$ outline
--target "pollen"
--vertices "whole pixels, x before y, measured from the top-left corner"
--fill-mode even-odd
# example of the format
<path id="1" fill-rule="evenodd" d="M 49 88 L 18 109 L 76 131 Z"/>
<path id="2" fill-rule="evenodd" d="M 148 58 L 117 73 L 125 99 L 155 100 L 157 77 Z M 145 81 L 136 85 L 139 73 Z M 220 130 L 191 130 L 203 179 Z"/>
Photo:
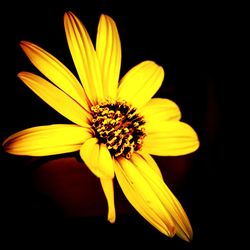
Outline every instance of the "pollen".
<path id="1" fill-rule="evenodd" d="M 144 117 L 137 113 L 135 108 L 130 105 L 128 105 L 126 101 L 118 101 L 108 100 L 97 105 L 91 107 L 92 113 L 92 127 L 95 133 L 96 138 L 102 143 L 106 144 L 106 145 L 112 156 L 116 157 L 121 156 L 130 159 L 132 155 L 135 151 L 141 150 L 143 144 L 143 140 L 146 135 L 144 126 L 145 122 Z"/>

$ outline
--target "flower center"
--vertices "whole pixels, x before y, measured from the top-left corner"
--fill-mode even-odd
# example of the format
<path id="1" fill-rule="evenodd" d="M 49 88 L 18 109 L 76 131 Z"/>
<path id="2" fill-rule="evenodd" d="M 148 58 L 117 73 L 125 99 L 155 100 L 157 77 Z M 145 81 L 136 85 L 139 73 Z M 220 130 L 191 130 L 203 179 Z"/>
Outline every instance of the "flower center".
<path id="1" fill-rule="evenodd" d="M 99 142 L 106 144 L 112 156 L 116 157 L 121 156 L 130 159 L 131 155 L 136 151 L 140 150 L 142 147 L 143 140 L 146 135 L 144 126 L 145 122 L 143 116 L 137 113 L 136 114 L 136 109 L 127 104 L 125 101 L 111 101 L 109 100 L 104 102 L 97 105 L 91 107 L 93 119 L 92 120 L 92 127 Z"/>

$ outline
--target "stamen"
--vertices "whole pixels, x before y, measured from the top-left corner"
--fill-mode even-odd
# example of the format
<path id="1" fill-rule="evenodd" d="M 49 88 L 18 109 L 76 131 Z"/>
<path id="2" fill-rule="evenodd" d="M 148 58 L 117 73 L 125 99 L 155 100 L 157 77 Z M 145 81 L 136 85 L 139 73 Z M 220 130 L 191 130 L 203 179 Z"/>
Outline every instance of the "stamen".
<path id="1" fill-rule="evenodd" d="M 91 107 L 92 113 L 92 127 L 100 143 L 106 144 L 111 154 L 115 157 L 122 156 L 128 159 L 130 159 L 132 155 L 135 151 L 141 150 L 143 142 L 143 140 L 146 135 L 144 125 L 145 124 L 144 117 L 137 113 L 136 114 L 136 109 L 127 104 L 125 101 L 118 101 L 108 100 L 97 105 Z"/>

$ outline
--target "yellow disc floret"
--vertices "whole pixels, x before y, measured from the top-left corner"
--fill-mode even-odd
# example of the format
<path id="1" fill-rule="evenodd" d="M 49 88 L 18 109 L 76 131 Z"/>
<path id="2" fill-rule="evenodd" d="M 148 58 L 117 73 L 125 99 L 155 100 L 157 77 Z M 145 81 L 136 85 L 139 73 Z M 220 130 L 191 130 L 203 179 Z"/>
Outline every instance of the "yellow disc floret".
<path id="1" fill-rule="evenodd" d="M 91 107 L 92 113 L 92 127 L 95 132 L 95 135 L 98 139 L 100 143 L 106 144 L 112 156 L 117 157 L 122 156 L 128 159 L 130 158 L 134 151 L 139 151 L 142 147 L 143 140 L 146 135 L 144 126 L 145 122 L 143 116 L 142 116 L 136 112 L 136 109 L 129 105 L 124 101 L 113 101 L 109 100 L 104 102 L 97 105 Z"/>

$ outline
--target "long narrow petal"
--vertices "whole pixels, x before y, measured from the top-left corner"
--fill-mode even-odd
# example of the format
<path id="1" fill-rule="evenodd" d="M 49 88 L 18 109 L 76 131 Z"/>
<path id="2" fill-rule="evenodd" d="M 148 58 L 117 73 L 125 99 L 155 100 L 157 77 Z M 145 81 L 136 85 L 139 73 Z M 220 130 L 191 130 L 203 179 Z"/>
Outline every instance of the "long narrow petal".
<path id="1" fill-rule="evenodd" d="M 22 72 L 18 74 L 19 78 L 34 92 L 48 104 L 58 112 L 73 122 L 83 127 L 88 126 L 88 120 L 92 118 L 89 113 L 85 110 L 74 100 L 66 94 L 61 90 L 46 80 L 34 74 L 27 72 Z"/>
<path id="2" fill-rule="evenodd" d="M 64 66 L 61 62 L 49 53 L 38 46 L 32 43 L 26 41 L 22 41 L 20 45 L 28 57 L 37 69 L 43 74 L 52 82 L 70 96 L 87 110 L 89 109 L 85 92 L 83 88 L 79 82 L 69 69 Z"/>
<path id="3" fill-rule="evenodd" d="M 92 104 L 97 104 L 98 101 L 103 101 L 103 88 L 101 78 L 100 65 L 90 37 L 86 29 L 79 19 L 71 12 L 67 12 L 64 16 L 64 23 L 66 35 L 70 51 L 79 76 L 89 99 Z"/>
<path id="4" fill-rule="evenodd" d="M 113 160 L 105 144 L 99 144 L 97 139 L 95 138 L 90 138 L 83 144 L 80 150 L 80 153 L 81 157 L 90 170 L 98 177 L 101 178 L 113 178 L 114 176 L 114 171 Z"/>
<path id="5" fill-rule="evenodd" d="M 26 129 L 16 133 L 7 138 L 3 143 L 4 149 L 9 153 L 17 155 L 42 156 L 58 154 L 66 153 L 71 152 L 78 151 L 82 145 L 87 139 L 91 137 L 89 129 L 81 127 L 76 125 L 66 124 L 57 124 L 53 125 L 39 126 L 35 127 Z"/>
<path id="6" fill-rule="evenodd" d="M 115 204 L 114 201 L 114 194 L 113 179 L 111 178 L 100 178 L 100 181 L 106 198 L 108 205 L 108 221 L 112 223 L 114 223 L 116 218 Z"/>
<path id="7" fill-rule="evenodd" d="M 199 141 L 196 133 L 191 126 L 183 122 L 177 121 L 160 121 L 162 122 L 149 123 L 145 124 L 147 135 L 144 139 L 143 149 L 149 153 L 149 154 L 161 156 L 175 156 L 187 154 L 194 152 L 199 146 Z"/>
<path id="8" fill-rule="evenodd" d="M 180 120 L 181 118 L 181 113 L 179 107 L 172 101 L 168 99 L 158 98 L 152 98 L 148 103 L 141 108 L 141 109 L 137 111 L 142 114 L 147 122 L 156 121 L 163 121 Z"/>
<path id="9" fill-rule="evenodd" d="M 125 75 L 120 81 L 120 85 L 118 91 L 118 99 L 127 101 L 135 107 L 139 108 L 146 104 L 152 97 L 157 91 L 160 87 L 164 78 L 164 72 L 163 68 L 159 66 L 155 63 L 151 61 L 145 61 L 133 67 L 130 71 L 128 71 Z"/>
<path id="10" fill-rule="evenodd" d="M 170 214 L 168 212 L 164 207 L 157 195 L 151 187 L 147 180 L 144 178 L 132 162 L 122 157 L 119 157 L 115 165 L 115 173 L 118 181 L 125 195 L 129 201 L 134 207 L 144 218 L 161 232 L 170 237 L 174 236 L 175 232 L 175 227 Z M 154 174 L 159 177 L 155 172 L 151 169 Z"/>
<path id="11" fill-rule="evenodd" d="M 172 219 L 174 222 L 177 230 L 176 232 L 178 236 L 187 241 L 189 241 L 192 237 L 192 228 L 188 218 L 183 208 L 180 203 L 169 189 L 162 179 L 157 175 L 155 173 L 145 160 L 138 154 L 135 153 L 131 159 L 136 168 L 145 179 L 151 187 L 154 192 L 160 200 L 161 202 L 172 217 Z"/>
<path id="12" fill-rule="evenodd" d="M 96 48 L 97 56 L 99 60 L 101 68 L 104 96 L 110 97 L 114 99 L 116 98 L 121 64 L 121 47 L 120 40 L 117 28 L 115 23 L 109 16 L 105 15 L 101 15 L 98 28 L 96 44 Z"/>
<path id="13" fill-rule="evenodd" d="M 142 151 L 138 151 L 138 154 L 147 162 L 148 166 L 150 166 L 155 172 L 159 177 L 163 179 L 163 177 L 161 171 L 159 167 L 153 158 L 153 157 L 143 150 Z"/>

